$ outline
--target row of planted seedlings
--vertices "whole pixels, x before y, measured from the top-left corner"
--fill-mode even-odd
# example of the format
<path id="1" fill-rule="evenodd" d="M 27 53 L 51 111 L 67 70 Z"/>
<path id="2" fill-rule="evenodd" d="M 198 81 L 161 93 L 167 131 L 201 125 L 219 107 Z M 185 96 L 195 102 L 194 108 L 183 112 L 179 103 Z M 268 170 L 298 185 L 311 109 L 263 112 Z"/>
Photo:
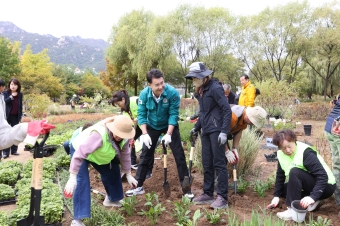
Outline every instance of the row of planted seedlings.
<path id="1" fill-rule="evenodd" d="M 55 182 L 55 173 L 56 165 L 54 159 L 49 159 L 45 158 L 43 161 L 43 185 L 41 203 L 41 213 L 45 218 L 45 225 L 61 225 L 62 218 L 64 209 L 63 204 L 62 197 L 58 186 Z M 1 213 L 0 224 L 12 226 L 16 226 L 16 221 L 27 217 L 29 212 L 31 199 L 31 182 L 32 166 L 33 160 L 28 160 L 27 164 L 24 164 L 20 173 L 20 179 L 15 183 L 13 193 L 16 197 L 17 208 L 7 214 L 3 212 Z"/>
<path id="2" fill-rule="evenodd" d="M 3 162 L 0 163 L 0 205 L 15 203 L 17 204 L 17 208 L 8 213 L 0 211 L 0 226 L 5 225 L 16 226 L 16 221 L 27 217 L 29 211 L 31 199 L 31 184 L 32 166 L 33 160 L 28 160 L 26 165 L 14 160 Z M 45 145 L 54 145 L 58 147 L 52 158 L 43 158 L 43 183 L 41 205 L 41 215 L 43 215 L 45 220 L 45 225 L 62 225 L 62 219 L 64 212 L 64 207 L 61 190 L 56 182 L 56 169 L 64 168 L 68 168 L 70 163 L 70 158 L 63 149 L 61 144 L 72 136 L 73 130 L 70 129 L 59 134 L 51 134 Z"/>

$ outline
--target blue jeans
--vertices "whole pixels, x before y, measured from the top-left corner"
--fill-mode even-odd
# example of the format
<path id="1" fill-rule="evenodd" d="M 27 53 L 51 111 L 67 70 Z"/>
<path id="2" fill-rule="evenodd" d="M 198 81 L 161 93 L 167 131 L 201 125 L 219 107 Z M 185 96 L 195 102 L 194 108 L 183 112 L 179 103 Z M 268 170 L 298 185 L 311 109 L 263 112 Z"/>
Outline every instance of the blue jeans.
<path id="1" fill-rule="evenodd" d="M 88 168 L 88 162 L 100 173 L 101 179 L 107 194 L 109 200 L 113 202 L 118 201 L 124 198 L 122 183 L 119 165 L 112 160 L 110 164 L 100 165 L 84 160 L 78 172 L 77 177 L 77 185 L 73 195 L 74 220 L 78 220 L 91 217 L 91 205 L 90 182 Z M 75 150 L 71 143 L 70 148 L 71 157 L 72 159 Z"/>

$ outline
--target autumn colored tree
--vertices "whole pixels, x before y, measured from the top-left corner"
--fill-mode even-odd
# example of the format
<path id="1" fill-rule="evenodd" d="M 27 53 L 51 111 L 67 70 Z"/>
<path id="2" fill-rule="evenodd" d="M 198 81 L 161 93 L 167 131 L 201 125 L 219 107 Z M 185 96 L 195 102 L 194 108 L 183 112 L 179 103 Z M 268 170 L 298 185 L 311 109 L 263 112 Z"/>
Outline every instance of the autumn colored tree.
<path id="1" fill-rule="evenodd" d="M 51 97 L 58 97 L 64 92 L 64 88 L 61 83 L 59 78 L 54 77 L 52 73 L 53 68 L 54 64 L 51 62 L 46 49 L 36 54 L 33 54 L 30 45 L 27 45 L 25 50 L 21 58 L 21 64 L 22 72 L 18 78 L 21 83 L 25 93 L 38 93 L 42 94 L 44 93 Z"/>

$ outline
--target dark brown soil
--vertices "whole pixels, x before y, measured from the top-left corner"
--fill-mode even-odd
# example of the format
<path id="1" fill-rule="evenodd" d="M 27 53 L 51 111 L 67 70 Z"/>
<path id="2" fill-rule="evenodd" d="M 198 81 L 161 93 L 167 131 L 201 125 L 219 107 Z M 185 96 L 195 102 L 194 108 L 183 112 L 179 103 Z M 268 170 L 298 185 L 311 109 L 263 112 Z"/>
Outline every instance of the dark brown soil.
<path id="1" fill-rule="evenodd" d="M 175 225 L 176 221 L 171 215 L 174 208 L 173 202 L 181 200 L 182 194 L 178 178 L 175 162 L 172 154 L 168 154 L 168 179 L 171 189 L 171 196 L 167 199 L 165 198 L 162 185 L 163 181 L 163 160 L 155 160 L 155 164 L 152 177 L 144 182 L 144 188 L 147 194 L 153 191 L 159 196 L 159 201 L 165 206 L 166 210 L 159 218 L 156 225 Z M 264 198 L 259 198 L 257 194 L 250 186 L 244 194 L 233 194 L 233 190 L 229 190 L 229 201 L 228 199 L 229 208 L 235 212 L 238 219 L 243 221 L 243 219 L 250 220 L 251 216 L 252 210 L 260 208 L 264 210 L 266 205 L 268 205 L 272 199 L 273 189 L 268 190 Z M 328 143 L 323 134 L 324 121 L 315 121 L 303 120 L 301 125 L 296 130 L 298 135 L 298 140 L 308 142 L 317 146 L 319 152 L 324 158 L 329 166 L 331 166 L 331 156 Z M 258 171 L 258 179 L 264 181 L 276 170 L 277 162 L 267 162 L 263 154 L 267 153 L 272 153 L 272 151 L 265 148 L 261 148 L 253 167 L 253 172 L 245 176 L 246 180 L 251 182 L 255 180 Z M 336 205 L 333 196 L 325 201 L 325 203 L 319 210 L 313 213 L 313 219 L 317 219 L 318 216 L 325 218 L 331 219 L 333 225 L 339 225 L 339 215 L 340 207 Z M 137 206 L 137 211 L 132 217 L 126 216 L 126 224 L 135 223 L 135 225 L 145 226 L 150 225 L 147 218 L 136 214 L 144 209 L 145 195 L 137 196 L 137 200 L 141 200 Z M 194 181 L 192 187 L 192 191 L 196 196 L 202 194 L 203 176 L 197 172 L 194 166 L 193 171 Z M 92 168 L 90 172 L 91 186 L 100 191 L 106 193 L 96 171 Z M 13 159 L 25 161 L 31 157 L 27 152 L 19 151 L 21 155 L 9 158 L 4 161 Z M 283 200 L 281 200 L 279 207 L 270 211 L 275 218 L 276 212 L 285 211 L 286 207 Z M 304 136 L 303 129 L 304 124 L 312 124 L 312 132 L 311 136 Z M 63 225 L 71 225 L 72 217 L 65 207 L 65 212 Z M 203 212 L 202 206 L 209 210 L 209 205 L 204 206 L 192 205 L 190 209 L 190 214 L 191 218 L 196 210 L 199 209 Z M 263 130 L 265 137 L 271 137 L 274 132 L 271 128 L 264 128 Z M 207 219 L 202 217 L 197 225 L 210 225 Z M 0 209 L 9 211 L 15 207 L 15 205 L 1 206 Z M 227 215 L 223 215 L 224 222 L 222 222 L 218 225 L 226 225 L 228 222 Z M 129 189 L 128 183 L 124 179 L 123 186 L 125 191 Z M 233 183 L 230 177 L 229 185 Z M 307 214 L 306 219 L 309 219 L 309 214 Z M 265 139 L 261 142 L 265 145 Z M 161 155 L 157 155 L 154 157 L 161 157 Z M 292 222 L 287 225 L 294 225 Z M 190 153 L 186 153 L 187 158 Z"/>

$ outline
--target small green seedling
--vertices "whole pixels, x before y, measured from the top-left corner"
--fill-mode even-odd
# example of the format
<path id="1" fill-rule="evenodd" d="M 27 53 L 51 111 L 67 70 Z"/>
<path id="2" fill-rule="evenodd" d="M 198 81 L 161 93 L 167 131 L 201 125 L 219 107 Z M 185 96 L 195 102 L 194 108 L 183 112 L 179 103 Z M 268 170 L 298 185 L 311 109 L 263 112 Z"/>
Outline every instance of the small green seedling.
<path id="1" fill-rule="evenodd" d="M 128 216 L 132 216 L 134 213 L 136 209 L 136 205 L 141 201 L 137 200 L 136 196 L 131 196 L 133 197 L 129 197 L 125 198 L 122 202 L 121 200 L 122 208 L 124 209 Z"/>
<path id="2" fill-rule="evenodd" d="M 219 223 L 221 219 L 221 215 L 224 213 L 226 213 L 222 210 L 214 209 L 213 212 L 209 212 L 208 210 L 203 207 L 204 213 L 205 211 L 205 216 L 209 221 L 211 224 L 215 224 L 214 225 Z"/>

